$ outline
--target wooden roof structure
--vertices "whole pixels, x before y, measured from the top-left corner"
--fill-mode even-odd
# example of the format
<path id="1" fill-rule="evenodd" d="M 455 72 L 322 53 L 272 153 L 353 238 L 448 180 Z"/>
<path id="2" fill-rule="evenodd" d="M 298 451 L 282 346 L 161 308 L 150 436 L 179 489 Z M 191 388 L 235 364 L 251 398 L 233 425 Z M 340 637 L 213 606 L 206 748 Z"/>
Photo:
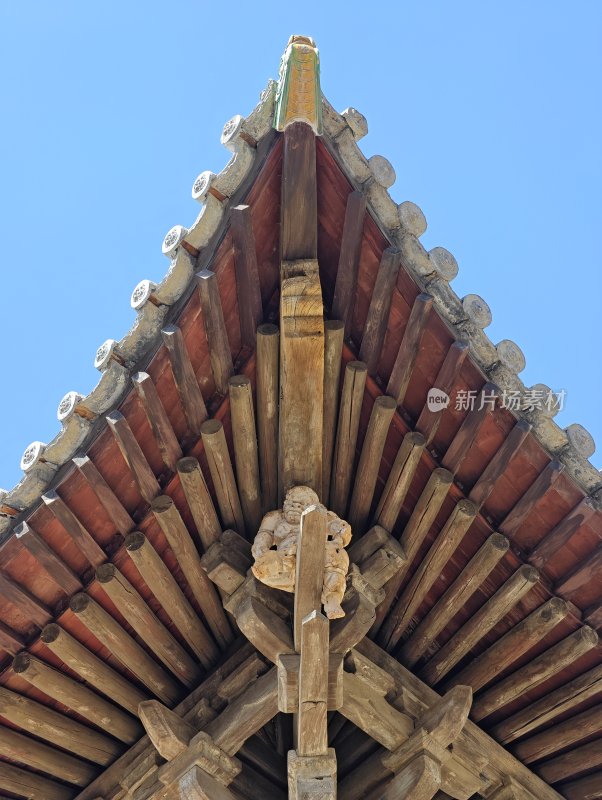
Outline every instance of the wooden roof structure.
<path id="1" fill-rule="evenodd" d="M 523 353 L 508 339 L 494 346 L 483 331 L 491 319 L 487 304 L 475 295 L 458 298 L 450 285 L 458 265 L 445 248 L 423 249 L 424 215 L 412 202 L 395 204 L 387 192 L 396 176 L 383 156 L 365 157 L 356 143 L 367 133 L 367 121 L 353 107 L 338 114 L 320 92 L 318 52 L 308 37 L 291 37 L 277 82 L 271 81 L 252 114 L 228 121 L 221 138 L 233 156 L 221 174 L 201 173 L 192 190 L 202 209 L 192 227 L 174 226 L 163 240 L 170 270 L 160 284 L 142 280 L 131 295 L 137 323 L 121 341 L 105 341 L 96 355 L 100 384 L 86 397 L 70 391 L 59 404 L 60 434 L 49 444 L 34 442 L 23 455 L 21 484 L 0 496 L 0 795 L 35 800 L 121 800 L 273 798 L 364 800 L 390 799 L 590 800 L 602 797 L 602 523 L 600 475 L 587 460 L 593 449 L 589 435 L 579 424 L 563 430 L 554 423 L 554 407 L 505 408 L 504 393 L 522 392 Z M 302 516 L 295 597 L 266 587 L 251 574 L 251 544 L 264 513 L 281 507 L 284 490 L 299 484 L 312 486 L 325 506 L 350 522 L 353 531 L 343 619 L 325 619 L 313 580 L 323 552 L 311 546 L 324 525 L 319 506 Z M 485 392 L 483 407 L 433 409 L 427 398 L 433 387 L 445 393 Z"/>

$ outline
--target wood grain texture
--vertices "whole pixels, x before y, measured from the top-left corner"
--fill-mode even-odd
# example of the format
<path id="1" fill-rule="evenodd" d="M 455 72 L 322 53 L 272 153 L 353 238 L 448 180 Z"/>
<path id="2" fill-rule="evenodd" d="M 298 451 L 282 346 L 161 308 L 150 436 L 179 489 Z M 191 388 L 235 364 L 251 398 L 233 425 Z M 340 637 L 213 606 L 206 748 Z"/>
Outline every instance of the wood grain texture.
<path id="1" fill-rule="evenodd" d="M 278 326 L 271 324 L 264 324 L 257 328 L 257 364 L 256 368 L 257 424 L 258 447 L 262 493 L 262 509 L 264 513 L 278 508 L 278 446 L 280 343 Z"/>
<path id="2" fill-rule="evenodd" d="M 201 426 L 208 415 L 204 399 L 199 386 L 183 337 L 181 329 L 175 325 L 171 324 L 164 327 L 161 332 L 162 338 L 166 348 L 171 366 L 175 383 L 190 433 L 195 436 L 199 436 Z"/>
<path id="3" fill-rule="evenodd" d="M 208 270 L 202 270 L 196 277 L 196 283 L 199 295 L 213 375 L 217 392 L 223 395 L 228 393 L 228 382 L 234 371 L 231 351 L 223 315 L 222 304 L 217 281 L 217 274 Z"/>
<path id="4" fill-rule="evenodd" d="M 256 331 L 262 320 L 263 314 L 261 291 L 254 234 L 250 207 L 246 205 L 237 205 L 230 210 L 230 227 L 233 245 L 237 296 L 241 333 L 241 341 L 243 345 L 253 350 L 256 342 Z"/>
<path id="5" fill-rule="evenodd" d="M 334 319 L 341 320 L 345 336 L 349 335 L 355 299 L 364 221 L 366 206 L 366 199 L 364 194 L 357 190 L 349 192 L 346 204 L 345 214 L 331 314 Z"/>
<path id="6" fill-rule="evenodd" d="M 400 251 L 390 246 L 383 253 L 371 299 L 359 354 L 359 358 L 366 363 L 368 372 L 371 376 L 376 373 L 384 341 L 393 291 L 396 283 L 401 261 Z"/>

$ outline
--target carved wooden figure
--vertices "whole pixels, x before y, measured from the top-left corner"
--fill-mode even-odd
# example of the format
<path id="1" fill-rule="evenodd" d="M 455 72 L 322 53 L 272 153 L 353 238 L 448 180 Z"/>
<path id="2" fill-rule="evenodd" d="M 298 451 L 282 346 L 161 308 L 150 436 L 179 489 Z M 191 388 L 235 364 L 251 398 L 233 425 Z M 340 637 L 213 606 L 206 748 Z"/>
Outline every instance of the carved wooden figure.
<path id="1" fill-rule="evenodd" d="M 252 547 L 252 553 L 255 560 L 252 570 L 256 578 L 270 587 L 289 592 L 295 592 L 296 559 L 302 511 L 313 505 L 320 506 L 318 496 L 312 489 L 306 486 L 291 487 L 286 494 L 282 510 L 271 511 L 264 516 Z M 326 511 L 328 522 L 328 533 L 325 547 L 322 601 L 328 619 L 343 618 L 344 612 L 341 604 L 346 588 L 346 578 L 349 568 L 349 558 L 345 548 L 351 540 L 351 528 L 347 522 L 341 519 L 333 511 Z"/>

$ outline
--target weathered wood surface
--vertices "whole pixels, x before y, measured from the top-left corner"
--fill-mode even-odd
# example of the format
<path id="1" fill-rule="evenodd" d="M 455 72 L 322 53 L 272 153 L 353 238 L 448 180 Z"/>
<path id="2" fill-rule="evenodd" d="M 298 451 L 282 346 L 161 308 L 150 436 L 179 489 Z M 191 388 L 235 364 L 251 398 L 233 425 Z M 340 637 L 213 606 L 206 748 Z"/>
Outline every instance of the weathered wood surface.
<path id="1" fill-rule="evenodd" d="M 425 438 L 419 432 L 409 432 L 404 437 L 397 454 L 379 501 L 375 514 L 375 521 L 389 532 L 393 530 L 422 455 L 426 442 Z"/>
<path id="2" fill-rule="evenodd" d="M 302 756 L 326 755 L 328 745 L 327 726 L 329 659 L 329 621 L 315 609 L 303 619 L 301 627 L 301 652 L 299 678 L 299 709 L 297 719 L 297 753 Z"/>
<path id="3" fill-rule="evenodd" d="M 368 373 L 372 375 L 377 371 L 378 362 L 381 356 L 388 320 L 392 297 L 401 263 L 401 254 L 397 248 L 391 247 L 385 249 L 382 255 L 371 299 L 363 334 L 359 357 L 366 365 Z"/>
<path id="4" fill-rule="evenodd" d="M 364 680 L 356 675 L 345 672 L 343 676 L 343 703 L 340 713 L 380 744 L 389 750 L 396 750 L 411 734 L 414 728 L 414 724 L 410 717 L 396 709 L 386 701 L 383 691 L 376 687 L 372 687 Z"/>
<path id="5" fill-rule="evenodd" d="M 74 638 L 56 623 L 51 623 L 44 628 L 41 635 L 41 640 L 49 650 L 88 684 L 132 714 L 136 716 L 139 703 L 149 699 L 146 694 L 117 672 Z"/>
<path id="6" fill-rule="evenodd" d="M 0 789 L 21 796 L 26 797 L 30 800 L 71 800 L 75 796 L 76 790 L 55 782 L 36 774 L 4 762 L 0 762 Z"/>
<path id="7" fill-rule="evenodd" d="M 144 728 L 155 748 L 164 759 L 170 760 L 175 758 L 186 750 L 196 731 L 194 726 L 156 700 L 150 700 L 140 704 L 139 715 Z"/>
<path id="8" fill-rule="evenodd" d="M 279 432 L 279 476 L 282 494 L 294 485 L 307 485 L 319 494 L 322 488 L 322 456 L 324 369 L 324 329 L 322 295 L 317 261 L 283 261 L 281 267 L 280 344 L 280 409 Z"/>
<path id="9" fill-rule="evenodd" d="M 317 188 L 316 165 L 316 137 L 311 127 L 300 121 L 288 126 L 284 132 L 281 204 L 281 233 L 280 237 L 281 259 L 286 260 L 313 259 L 317 258 Z"/>
<path id="10" fill-rule="evenodd" d="M 104 551 L 55 490 L 51 490 L 42 495 L 42 501 L 60 523 L 68 536 L 92 567 L 97 567 L 107 559 Z"/>
<path id="11" fill-rule="evenodd" d="M 261 322 L 263 314 L 261 291 L 254 234 L 250 207 L 246 205 L 237 205 L 230 210 L 230 228 L 232 235 L 236 281 L 236 287 L 242 344 L 252 350 L 255 349 L 257 328 Z"/>
<path id="12" fill-rule="evenodd" d="M 175 472 L 178 459 L 182 457 L 182 451 L 155 385 L 149 375 L 144 372 L 138 372 L 132 378 L 133 385 L 141 402 L 158 447 L 165 465 L 170 472 Z"/>
<path id="13" fill-rule="evenodd" d="M 472 717 L 476 720 L 481 720 L 526 692 L 538 686 L 553 675 L 557 674 L 581 656 L 596 646 L 598 642 L 598 635 L 590 627 L 584 626 L 573 633 L 480 695 L 473 707 Z"/>
<path id="14" fill-rule="evenodd" d="M 95 571 L 97 580 L 122 616 L 157 657 L 182 683 L 190 689 L 197 685 L 201 677 L 201 671 L 198 665 L 151 610 L 134 587 L 113 564 L 104 564 Z"/>
<path id="15" fill-rule="evenodd" d="M 586 587 L 598 584 L 602 573 L 602 545 L 588 556 L 584 563 L 580 564 L 568 575 L 557 582 L 555 589 L 556 593 L 561 595 L 569 600 L 574 600 L 580 591 Z"/>
<path id="16" fill-rule="evenodd" d="M 0 755 L 8 759 L 13 760 L 58 779 L 77 786 L 84 787 L 96 777 L 98 771 L 97 767 L 32 739 L 4 726 L 0 726 Z"/>
<path id="17" fill-rule="evenodd" d="M 477 407 L 470 410 L 446 451 L 441 463 L 444 468 L 448 469 L 455 474 L 460 468 L 464 460 L 474 445 L 485 422 L 493 413 L 494 409 L 490 403 L 483 402 Z M 486 382 L 481 391 L 483 396 L 492 397 L 499 397 L 501 393 L 499 388 L 494 383 Z"/>
<path id="18" fill-rule="evenodd" d="M 122 710 L 98 695 L 82 684 L 50 666 L 28 653 L 21 653 L 13 659 L 12 670 L 29 684 L 91 722 L 102 730 L 110 730 L 114 738 L 131 745 L 140 736 L 140 724 Z"/>
<path id="19" fill-rule="evenodd" d="M 14 542 L 29 553 L 44 571 L 64 592 L 67 596 L 81 589 L 82 585 L 80 580 L 65 563 L 49 546 L 42 537 L 24 521 L 14 529 Z"/>
<path id="20" fill-rule="evenodd" d="M 433 386 L 451 397 L 455 386 L 459 379 L 463 364 L 468 354 L 468 342 L 454 341 L 450 347 L 435 379 Z M 431 410 L 426 403 L 416 423 L 416 429 L 424 435 L 428 446 L 435 437 L 443 416 L 443 411 L 438 409 Z"/>
<path id="21" fill-rule="evenodd" d="M 224 649 L 232 639 L 232 632 L 217 591 L 202 567 L 199 554 L 181 517 L 172 499 L 165 494 L 156 498 L 151 505 L 151 510 L 166 537 L 169 544 L 198 603 L 216 642 Z"/>
<path id="22" fill-rule="evenodd" d="M 436 761 L 426 755 L 419 755 L 415 758 L 387 784 L 383 790 L 378 790 L 376 794 L 371 795 L 372 800 L 428 800 L 432 800 L 441 784 L 440 767 Z"/>
<path id="23" fill-rule="evenodd" d="M 539 569 L 543 569 L 547 562 L 570 541 L 575 532 L 589 521 L 596 511 L 595 506 L 591 499 L 586 497 L 577 504 L 533 549 L 528 558 L 529 562 Z"/>
<path id="24" fill-rule="evenodd" d="M 490 683 L 509 666 L 542 640 L 570 613 L 568 604 L 558 598 L 551 598 L 510 630 L 470 663 L 454 677 L 449 685 L 468 684 L 476 691 Z"/>
<path id="25" fill-rule="evenodd" d="M 599 665 L 548 694 L 495 725 L 491 730 L 492 735 L 503 744 L 508 744 L 529 734 L 594 697 L 602 692 L 602 665 Z"/>
<path id="26" fill-rule="evenodd" d="M 175 383 L 184 412 L 190 432 L 196 437 L 200 434 L 201 426 L 208 416 L 206 406 L 180 330 L 177 326 L 169 324 L 161 331 L 162 337 L 168 353 Z"/>
<path id="27" fill-rule="evenodd" d="M 274 324 L 264 324 L 257 328 L 257 364 L 256 368 L 257 422 L 257 431 L 262 494 L 262 509 L 264 513 L 278 508 L 278 447 L 280 346 L 279 329 Z"/>
<path id="28" fill-rule="evenodd" d="M 71 459 L 82 477 L 95 494 L 119 533 L 125 535 L 136 526 L 134 521 L 89 457 L 85 456 Z"/>
<path id="29" fill-rule="evenodd" d="M 157 697 L 169 705 L 173 705 L 182 694 L 180 686 L 174 678 L 155 662 L 141 646 L 118 624 L 116 620 L 88 595 L 83 592 L 73 596 L 70 602 L 70 609 L 90 632 L 100 641 L 119 662 L 129 670 Z"/>
<path id="30" fill-rule="evenodd" d="M 224 527 L 232 528 L 242 535 L 245 535 L 245 524 L 238 489 L 226 440 L 222 422 L 216 419 L 209 419 L 201 427 L 201 433 L 210 472 L 216 495 L 222 521 Z"/>
<path id="31" fill-rule="evenodd" d="M 326 320 L 324 324 L 325 341 L 324 346 L 324 377 L 323 422 L 322 485 L 321 500 L 327 506 L 329 501 L 330 483 L 338 416 L 339 392 L 340 377 L 342 360 L 342 350 L 344 339 L 344 322 L 337 320 Z"/>
<path id="32" fill-rule="evenodd" d="M 326 510 L 320 506 L 311 506 L 302 513 L 297 547 L 294 604 L 294 642 L 296 651 L 300 652 L 302 636 L 302 628 L 304 621 L 312 612 L 320 610 L 324 576 L 324 561 L 326 544 L 328 532 L 328 522 Z"/>
<path id="33" fill-rule="evenodd" d="M 287 770 L 288 774 L 288 800 L 336 800 L 337 794 L 337 761 L 335 751 L 330 747 L 324 755 L 314 756 L 303 756 L 298 754 L 293 750 L 288 752 Z"/>
<path id="34" fill-rule="evenodd" d="M 500 534 L 494 534 L 489 537 L 453 583 L 419 624 L 410 637 L 401 647 L 400 656 L 406 666 L 413 667 L 423 656 L 427 655 L 437 637 L 457 612 L 474 593 L 503 557 L 509 547 L 509 540 Z"/>
<path id="35" fill-rule="evenodd" d="M 544 759 L 560 751 L 571 747 L 583 740 L 590 737 L 602 734 L 602 706 L 599 704 L 552 726 L 544 731 L 516 744 L 512 749 L 514 754 L 522 761 L 527 764 Z"/>
<path id="36" fill-rule="evenodd" d="M 561 790 L 566 800 L 600 800 L 602 797 L 602 770 L 595 773 L 563 785 Z"/>
<path id="37" fill-rule="evenodd" d="M 0 572 L 0 596 L 7 602 L 20 609 L 23 614 L 37 627 L 42 628 L 52 617 L 50 610 L 40 601 L 26 589 L 6 576 L 4 573 Z"/>
<path id="38" fill-rule="evenodd" d="M 362 405 L 367 374 L 366 365 L 360 361 L 352 361 L 346 364 L 339 410 L 336 440 L 332 466 L 332 471 L 329 502 L 332 510 L 341 517 L 345 517 L 352 479 L 354 472 L 355 453 Z"/>
<path id="39" fill-rule="evenodd" d="M 153 499 L 160 491 L 159 484 L 145 456 L 126 419 L 119 411 L 114 411 L 106 416 L 107 423 L 118 445 L 120 451 L 137 485 L 142 498 L 149 504 Z"/>
<path id="40" fill-rule="evenodd" d="M 178 800 L 236 800 L 236 796 L 226 787 L 198 766 L 194 765 L 189 770 L 178 782 L 177 788 L 178 796 Z"/>
<path id="41" fill-rule="evenodd" d="M 275 664 L 283 653 L 294 653 L 294 646 L 293 637 L 289 625 L 257 599 L 252 597 L 247 597 L 239 605 L 235 612 L 236 621 L 241 631 L 252 644 L 267 658 Z"/>
<path id="42" fill-rule="evenodd" d="M 262 513 L 259 461 L 252 386 L 249 378 L 243 375 L 237 375 L 230 378 L 229 389 L 233 444 L 235 457 L 237 481 L 242 510 L 247 530 L 255 532 L 259 529 Z"/>
<path id="43" fill-rule="evenodd" d="M 523 564 L 493 595 L 438 651 L 419 672 L 421 678 L 432 686 L 438 683 L 496 624 L 506 616 L 509 612 L 534 586 L 540 579 L 539 573 L 532 567 Z"/>
<path id="44" fill-rule="evenodd" d="M 519 420 L 512 429 L 498 450 L 483 471 L 470 492 L 469 499 L 479 507 L 483 505 L 491 493 L 497 481 L 505 471 L 525 440 L 531 429 L 531 425 L 524 420 Z"/>
<path id="45" fill-rule="evenodd" d="M 426 485 L 422 492 L 400 537 L 400 543 L 407 559 L 400 571 L 393 577 L 385 587 L 386 595 L 385 600 L 378 606 L 376 621 L 373 632 L 379 631 L 393 603 L 411 565 L 419 549 L 427 535 L 444 502 L 453 481 L 453 475 L 445 469 L 437 468 L 432 472 Z M 388 647 L 392 646 L 388 641 L 384 632 L 380 631 L 378 640 Z"/>
<path id="46" fill-rule="evenodd" d="M 125 542 L 126 552 L 136 567 L 145 583 L 170 617 L 203 666 L 207 668 L 217 661 L 219 651 L 210 635 L 182 591 L 178 583 L 152 545 L 142 533 L 138 531 L 127 535 Z"/>
<path id="47" fill-rule="evenodd" d="M 366 207 L 366 196 L 361 192 L 355 189 L 347 197 L 345 216 L 331 313 L 334 318 L 342 321 L 345 336 L 349 335 L 354 305 L 358 274 L 360 253 Z"/>
<path id="48" fill-rule="evenodd" d="M 549 490 L 556 482 L 565 469 L 561 462 L 554 460 L 548 463 L 533 483 L 503 520 L 499 527 L 500 531 L 509 537 L 513 537 L 521 528 L 535 507 Z"/>
<path id="49" fill-rule="evenodd" d="M 122 747 L 113 739 L 83 724 L 40 703 L 23 696 L 4 687 L 0 687 L 0 716 L 17 727 L 52 744 L 59 744 L 64 749 L 75 755 L 97 764 L 105 766 L 112 762 L 122 751 Z"/>
<path id="50" fill-rule="evenodd" d="M 439 578 L 445 566 L 456 550 L 475 518 L 477 511 L 475 505 L 466 500 L 459 500 L 435 541 L 417 568 L 388 617 L 383 627 L 383 635 L 394 646 L 409 627 L 413 617 L 433 585 Z"/>
<path id="51" fill-rule="evenodd" d="M 205 269 L 196 275 L 196 283 L 198 291 L 214 380 L 216 391 L 223 395 L 228 393 L 228 382 L 233 373 L 233 365 L 232 356 L 223 314 L 217 276 L 214 272 Z"/>
<path id="52" fill-rule="evenodd" d="M 380 464 L 391 422 L 397 406 L 395 399 L 387 396 L 380 396 L 375 400 L 366 432 L 357 468 L 348 516 L 348 520 L 356 536 L 360 536 L 364 533 L 369 516 L 378 477 Z"/>
<path id="53" fill-rule="evenodd" d="M 207 550 L 213 543 L 219 540 L 222 530 L 214 505 L 198 460 L 193 457 L 186 457 L 179 460 L 177 464 L 178 473 L 184 494 L 195 524 L 199 540 L 203 550 Z"/>
<path id="54" fill-rule="evenodd" d="M 387 388 L 387 394 L 396 397 L 398 407 L 402 406 L 405 396 L 420 349 L 422 339 L 433 303 L 433 297 L 422 292 L 415 299 L 389 380 Z"/>
<path id="55" fill-rule="evenodd" d="M 590 770 L 600 769 L 602 765 L 602 753 L 601 740 L 599 739 L 573 749 L 566 753 L 548 760 L 537 767 L 537 771 L 541 778 L 551 784 L 557 783 Z"/>

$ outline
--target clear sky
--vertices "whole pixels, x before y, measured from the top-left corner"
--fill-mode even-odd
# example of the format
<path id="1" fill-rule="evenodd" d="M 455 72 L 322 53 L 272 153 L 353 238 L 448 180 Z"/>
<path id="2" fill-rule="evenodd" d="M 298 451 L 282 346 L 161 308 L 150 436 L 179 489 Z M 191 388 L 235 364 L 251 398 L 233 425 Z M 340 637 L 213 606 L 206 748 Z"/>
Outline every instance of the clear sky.
<path id="1" fill-rule="evenodd" d="M 67 1 L 0 4 L 0 67 L 3 113 L 0 128 L 0 239 L 2 246 L 0 485 L 8 489 L 20 478 L 19 459 L 31 440 L 50 441 L 59 429 L 55 411 L 62 395 L 73 388 L 86 394 L 100 377 L 93 367 L 94 351 L 107 338 L 121 339 L 135 318 L 128 301 L 134 285 L 144 277 L 159 281 L 169 265 L 161 253 L 162 237 L 173 224 L 190 224 L 199 209 L 189 194 L 194 178 L 204 169 L 221 170 L 229 155 L 218 143 L 223 123 L 236 113 L 248 114 L 269 77 L 276 77 L 280 56 L 291 33 L 312 34 L 321 49 L 323 91 L 339 111 L 352 104 L 368 117 L 370 134 L 360 143 L 365 153 L 386 155 L 398 171 L 393 198 L 417 202 L 428 218 L 425 246 L 445 245 L 456 256 L 461 270 L 453 285 L 458 294 L 478 293 L 491 305 L 494 323 L 486 330 L 493 341 L 513 338 L 526 354 L 525 384 L 544 383 L 567 392 L 565 410 L 556 420 L 563 426 L 580 421 L 601 444 L 592 462 L 602 468 L 602 382 L 600 378 L 602 124 L 600 97 L 602 69 L 602 4 L 598 0 L 506 2 L 344 2 L 252 3 Z"/>

